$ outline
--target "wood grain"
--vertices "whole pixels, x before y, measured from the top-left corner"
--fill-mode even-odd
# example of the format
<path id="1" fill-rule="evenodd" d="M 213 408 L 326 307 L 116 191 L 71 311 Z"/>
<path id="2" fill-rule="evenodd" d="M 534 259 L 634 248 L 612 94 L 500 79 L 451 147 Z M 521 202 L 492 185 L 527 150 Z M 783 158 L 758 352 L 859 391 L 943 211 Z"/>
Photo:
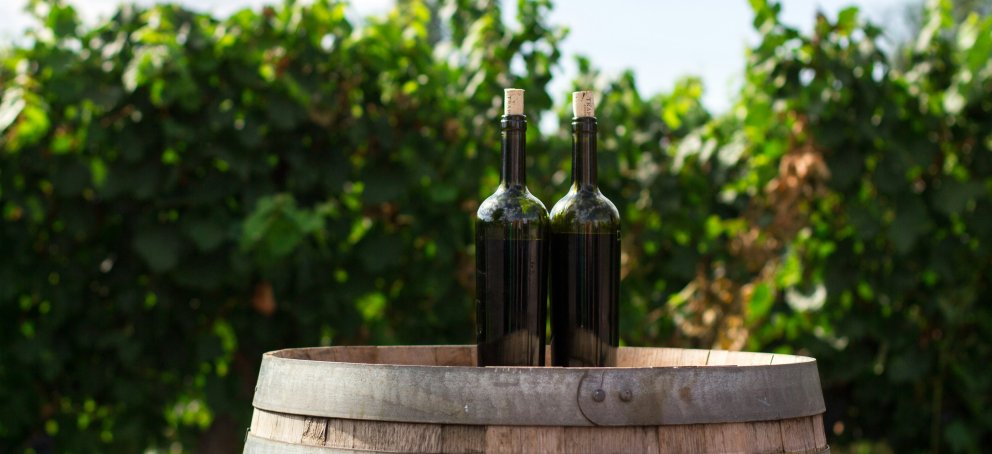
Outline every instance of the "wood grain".
<path id="1" fill-rule="evenodd" d="M 599 453 L 622 452 L 675 453 L 725 453 L 738 452 L 753 453 L 820 452 L 827 449 L 821 415 L 777 421 L 740 423 L 616 427 L 494 426 L 441 425 L 328 418 L 311 418 L 255 410 L 250 433 L 254 436 L 278 442 L 308 447 L 320 447 L 352 451 L 434 453 L 502 453 L 523 452 L 546 453 Z"/>
<path id="2" fill-rule="evenodd" d="M 507 453 L 530 452 L 537 454 L 569 452 L 563 449 L 564 437 L 564 428 L 557 427 L 488 426 L 484 434 L 485 453 Z"/>
<path id="3" fill-rule="evenodd" d="M 487 426 L 446 425 L 442 427 L 441 436 L 441 441 L 442 451 L 448 453 L 482 453 L 486 451 L 487 430 Z"/>
<path id="4" fill-rule="evenodd" d="M 594 428 L 578 427 L 565 427 L 565 437 L 564 450 L 558 452 L 581 453 L 618 453 L 631 452 L 654 453 L 659 451 L 658 433 L 654 427 L 634 426 L 636 427 L 598 427 Z"/>

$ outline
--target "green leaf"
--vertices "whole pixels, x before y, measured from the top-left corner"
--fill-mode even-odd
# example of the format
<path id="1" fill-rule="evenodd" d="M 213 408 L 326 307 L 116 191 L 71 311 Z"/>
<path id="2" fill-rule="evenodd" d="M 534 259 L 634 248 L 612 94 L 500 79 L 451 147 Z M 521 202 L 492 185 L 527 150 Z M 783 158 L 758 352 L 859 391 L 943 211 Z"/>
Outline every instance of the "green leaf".
<path id="1" fill-rule="evenodd" d="M 3 99 L 0 103 L 0 125 L 6 124 L 0 131 L 2 133 L 6 128 L 9 141 L 9 150 L 14 151 L 41 141 L 50 130 L 51 124 L 48 114 L 48 105 L 39 95 L 16 88 L 5 93 Z"/>
<path id="2" fill-rule="evenodd" d="M 364 295 L 356 301 L 356 307 L 362 315 L 363 319 L 368 322 L 378 320 L 383 317 L 386 306 L 386 298 L 382 293 L 376 292 Z"/>
<path id="3" fill-rule="evenodd" d="M 771 286 L 763 282 L 756 285 L 753 289 L 748 307 L 747 318 L 748 324 L 753 323 L 765 316 L 769 313 L 775 300 Z"/>
<path id="4" fill-rule="evenodd" d="M 224 242 L 228 237 L 228 233 L 230 224 L 229 220 L 222 217 L 211 216 L 207 217 L 189 216 L 184 216 L 181 221 L 181 228 L 184 234 L 193 241 L 199 250 L 205 252 L 214 250 Z"/>
<path id="5" fill-rule="evenodd" d="M 857 7 L 851 6 L 843 9 L 838 13 L 837 24 L 837 28 L 845 35 L 849 35 L 857 26 L 857 19 L 859 11 Z"/>
<path id="6" fill-rule="evenodd" d="M 132 245 L 138 256 L 142 258 L 153 272 L 160 273 L 173 269 L 178 263 L 181 253 L 182 242 L 175 228 L 163 225 L 158 225 L 139 230 L 134 237 Z"/>
<path id="7" fill-rule="evenodd" d="M 90 159 L 90 167 L 91 179 L 95 187 L 101 187 L 106 180 L 107 172 L 107 167 L 103 160 L 99 158 Z"/>
<path id="8" fill-rule="evenodd" d="M 73 7 L 61 2 L 49 2 L 50 8 L 47 18 L 45 18 L 45 25 L 54 32 L 55 37 L 59 38 L 63 38 L 75 35 L 79 24 L 79 20 Z"/>
<path id="9" fill-rule="evenodd" d="M 318 213 L 297 208 L 295 199 L 290 194 L 279 194 L 274 196 L 266 196 L 259 200 L 254 211 L 245 221 L 241 241 L 242 250 L 255 252 L 262 258 L 281 258 L 295 251 L 307 236 L 323 229 L 323 219 Z"/>
<path id="10" fill-rule="evenodd" d="M 158 45 L 154 46 L 143 46 L 137 49 L 129 62 L 122 75 L 122 80 L 124 88 L 129 92 L 135 91 L 138 87 L 146 85 L 155 77 L 160 74 L 169 57 L 169 49 L 163 45 Z"/>
<path id="11" fill-rule="evenodd" d="M 6 130 L 17 118 L 26 105 L 23 95 L 23 90 L 17 86 L 6 90 L 0 103 L 0 133 Z"/>

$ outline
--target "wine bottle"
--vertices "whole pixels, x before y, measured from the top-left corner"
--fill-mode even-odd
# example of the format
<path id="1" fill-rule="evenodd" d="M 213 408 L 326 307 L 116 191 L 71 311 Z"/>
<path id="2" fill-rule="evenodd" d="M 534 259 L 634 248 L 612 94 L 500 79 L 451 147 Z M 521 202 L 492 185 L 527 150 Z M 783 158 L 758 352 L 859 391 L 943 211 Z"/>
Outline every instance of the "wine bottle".
<path id="1" fill-rule="evenodd" d="M 502 137 L 501 144 L 502 158 L 501 181 L 494 194 L 481 203 L 475 219 L 476 235 L 477 362 L 479 366 L 543 366 L 545 361 L 547 294 L 547 251 L 548 213 L 542 202 L 530 193 L 526 185 L 525 164 L 526 118 L 523 114 L 523 89 L 506 89 L 504 100 L 504 114 L 501 120 Z"/>
<path id="2" fill-rule="evenodd" d="M 597 185 L 597 127 L 593 92 L 581 91 L 573 93 L 573 115 L 572 184 L 567 194 L 553 206 L 550 219 L 551 295 L 551 334 L 552 366 L 608 367 L 615 366 L 619 339 L 618 313 L 620 268 L 620 221 L 618 211 L 612 202 L 603 195 Z"/>

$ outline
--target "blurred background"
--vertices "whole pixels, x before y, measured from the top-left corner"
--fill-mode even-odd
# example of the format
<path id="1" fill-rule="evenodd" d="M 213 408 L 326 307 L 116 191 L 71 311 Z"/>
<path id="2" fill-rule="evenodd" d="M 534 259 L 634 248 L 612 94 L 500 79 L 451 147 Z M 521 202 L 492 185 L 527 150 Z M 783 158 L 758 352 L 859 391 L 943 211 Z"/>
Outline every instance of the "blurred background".
<path id="1" fill-rule="evenodd" d="M 992 287 L 992 2 L 986 0 L 868 1 L 678 3 L 416 0 L 366 2 L 221 0 L 179 3 L 32 0 L 0 6 L 0 452 L 239 452 L 262 351 L 315 345 L 472 343 L 474 322 L 472 220 L 477 204 L 498 185 L 500 99 L 505 86 L 527 89 L 529 187 L 549 206 L 565 193 L 569 178 L 569 93 L 578 88 L 600 90 L 600 184 L 623 214 L 621 334 L 624 345 L 712 348 L 803 354 L 817 357 L 827 403 L 826 432 L 835 452 L 980 452 L 992 443 Z"/>

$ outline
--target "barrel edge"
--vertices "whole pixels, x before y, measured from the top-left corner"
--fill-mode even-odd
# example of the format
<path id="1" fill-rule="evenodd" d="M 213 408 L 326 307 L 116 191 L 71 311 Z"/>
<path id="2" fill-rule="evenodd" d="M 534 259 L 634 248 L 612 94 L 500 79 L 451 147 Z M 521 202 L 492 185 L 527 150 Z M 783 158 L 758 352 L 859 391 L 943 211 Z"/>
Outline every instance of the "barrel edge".
<path id="1" fill-rule="evenodd" d="M 278 379 L 281 369 L 307 366 L 317 369 L 348 371 L 374 370 L 387 375 L 394 374 L 406 379 L 408 384 L 416 384 L 415 375 L 430 375 L 429 371 L 478 375 L 481 370 L 491 378 L 492 372 L 513 375 L 528 369 L 532 374 L 551 375 L 553 383 L 561 384 L 570 380 L 577 381 L 576 388 L 569 388 L 566 393 L 558 387 L 546 391 L 562 393 L 561 398 L 551 400 L 559 403 L 568 401 L 568 395 L 577 396 L 583 375 L 590 370 L 601 372 L 605 370 L 629 373 L 642 373 L 646 372 L 677 374 L 702 367 L 714 371 L 735 371 L 739 373 L 753 373 L 764 370 L 782 371 L 795 368 L 809 369 L 803 376 L 813 394 L 800 408 L 759 417 L 743 412 L 745 416 L 729 418 L 719 418 L 692 416 L 675 419 L 640 421 L 641 424 L 677 425 L 682 424 L 766 421 L 787 418 L 809 416 L 823 413 L 825 409 L 816 360 L 789 363 L 748 366 L 714 366 L 599 368 L 481 368 L 466 366 L 430 366 L 354 363 L 283 358 L 271 352 L 264 354 L 252 406 L 267 411 L 323 417 L 470 425 L 541 425 L 588 426 L 597 424 L 585 416 L 580 403 L 575 402 L 571 418 L 551 424 L 541 424 L 548 419 L 545 415 L 523 414 L 511 411 L 507 414 L 464 419 L 465 415 L 454 413 L 448 408 L 440 412 L 436 409 L 406 408 L 405 416 L 399 419 L 393 411 L 398 407 L 404 408 L 402 402 L 384 406 L 387 411 L 354 410 L 355 405 L 343 411 L 330 409 L 333 405 L 323 405 L 316 411 L 307 405 L 324 400 L 318 395 L 306 396 L 307 391 L 278 390 L 287 381 Z M 342 400 L 347 404 L 355 395 L 345 395 L 336 401 L 332 399 L 330 403 L 341 404 Z M 550 414 L 560 417 L 563 412 L 560 406 Z M 628 420 L 621 423 L 610 423 L 602 425 L 628 425 Z M 546 393 L 539 391 L 530 393 L 540 397 Z M 459 421 L 448 420 L 458 414 Z M 465 404 L 465 413 L 469 412 L 469 404 Z M 461 401 L 471 400 L 462 396 Z M 365 400 L 370 396 L 360 396 Z M 287 401 L 296 403 L 287 405 Z"/>

